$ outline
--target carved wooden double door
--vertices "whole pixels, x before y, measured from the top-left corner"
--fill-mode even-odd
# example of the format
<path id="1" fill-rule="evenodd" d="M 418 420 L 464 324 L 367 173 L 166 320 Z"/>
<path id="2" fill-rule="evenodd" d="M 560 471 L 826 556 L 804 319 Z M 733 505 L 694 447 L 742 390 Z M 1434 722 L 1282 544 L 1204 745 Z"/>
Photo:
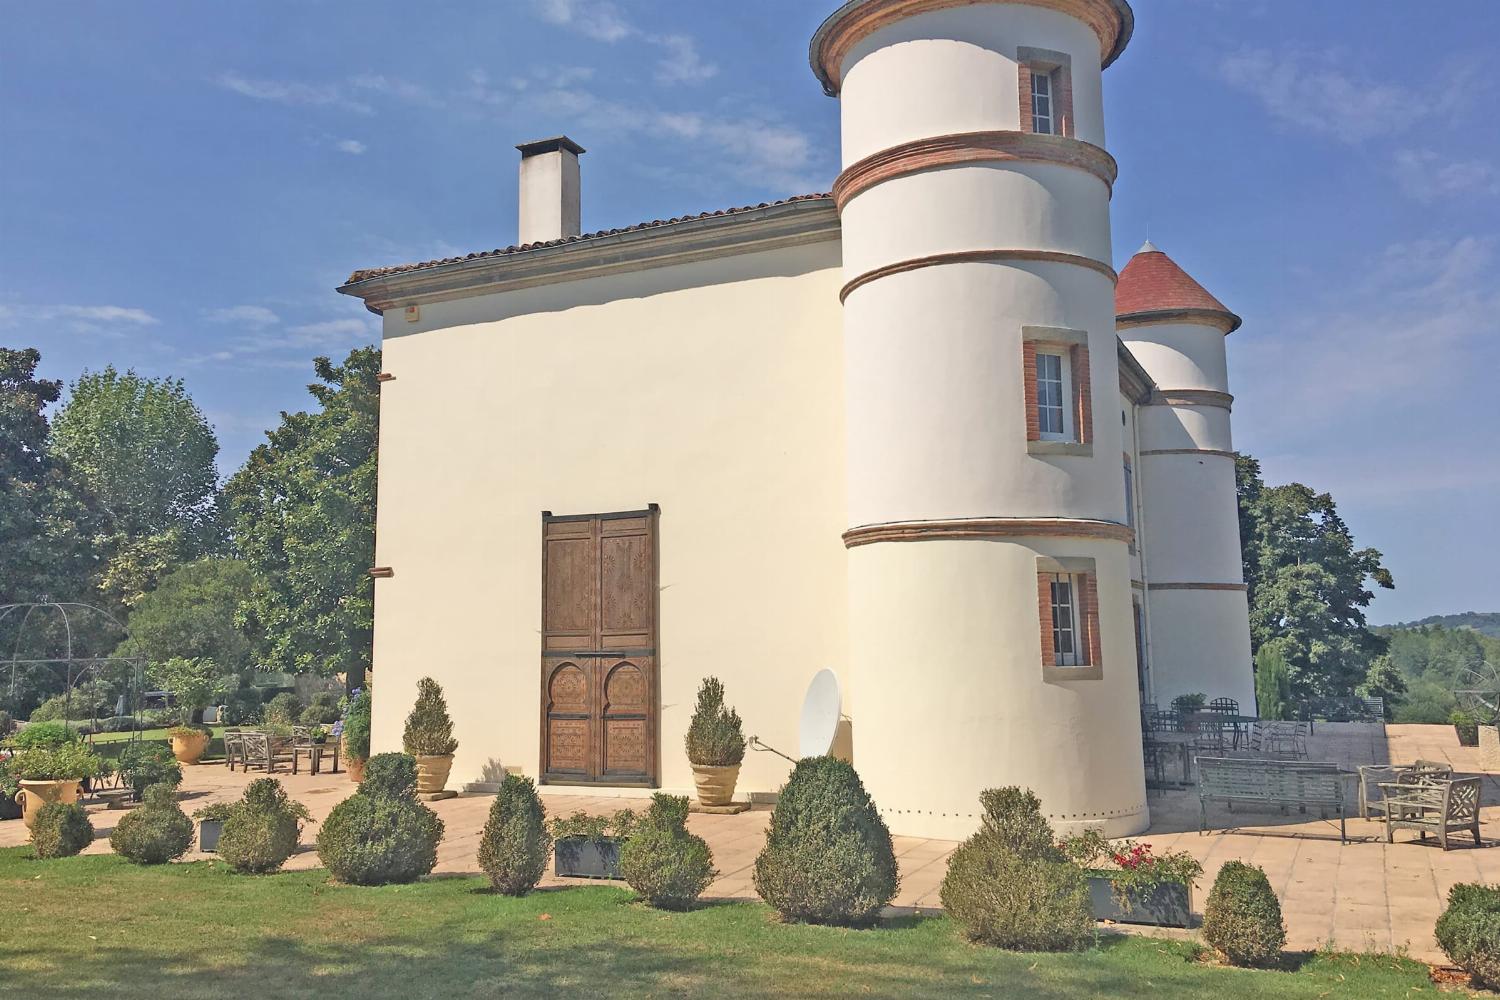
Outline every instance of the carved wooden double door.
<path id="1" fill-rule="evenodd" d="M 548 783 L 594 783 L 655 786 L 657 782 L 658 681 L 656 669 L 657 621 L 657 510 L 573 516 L 543 515 L 542 780 Z"/>

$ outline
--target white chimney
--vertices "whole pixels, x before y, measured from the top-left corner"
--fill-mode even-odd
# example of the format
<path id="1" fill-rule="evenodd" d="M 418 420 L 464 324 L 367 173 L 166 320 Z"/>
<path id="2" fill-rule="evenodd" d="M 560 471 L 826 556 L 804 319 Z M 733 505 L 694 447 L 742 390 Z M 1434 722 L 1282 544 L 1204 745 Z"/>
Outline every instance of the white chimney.
<path id="1" fill-rule="evenodd" d="M 581 234 L 580 181 L 579 156 L 586 151 L 566 135 L 517 145 L 521 154 L 519 193 L 519 245 L 551 241 Z"/>

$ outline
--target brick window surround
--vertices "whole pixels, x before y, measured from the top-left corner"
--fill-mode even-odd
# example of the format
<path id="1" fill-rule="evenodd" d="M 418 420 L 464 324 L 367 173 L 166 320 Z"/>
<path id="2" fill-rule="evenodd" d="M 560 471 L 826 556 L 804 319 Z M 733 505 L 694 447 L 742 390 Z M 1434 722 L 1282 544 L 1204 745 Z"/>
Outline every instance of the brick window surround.
<path id="1" fill-rule="evenodd" d="M 1093 439 L 1093 406 L 1089 351 L 1086 332 L 1062 328 L 1026 326 L 1022 331 L 1022 364 L 1028 452 L 1037 455 L 1062 455 L 1091 456 Z M 1061 353 L 1067 355 L 1071 372 L 1071 402 L 1074 436 L 1072 441 L 1043 440 L 1041 431 L 1037 395 L 1037 353 Z"/>
<path id="2" fill-rule="evenodd" d="M 1095 560 L 1088 558 L 1061 558 L 1037 557 L 1037 596 L 1039 620 L 1040 661 L 1045 681 L 1102 680 L 1103 665 L 1100 611 Z M 1075 641 L 1087 655 L 1087 663 L 1076 666 L 1058 666 L 1054 652 L 1051 583 L 1057 574 L 1073 575 L 1079 584 L 1074 595 Z"/>
<path id="3" fill-rule="evenodd" d="M 1023 132 L 1036 132 L 1032 104 L 1032 77 L 1034 73 L 1045 73 L 1052 77 L 1052 94 L 1054 125 L 1053 134 L 1070 137 L 1075 134 L 1071 80 L 1071 58 L 1067 53 L 1021 46 L 1017 54 L 1019 94 L 1019 130 Z"/>

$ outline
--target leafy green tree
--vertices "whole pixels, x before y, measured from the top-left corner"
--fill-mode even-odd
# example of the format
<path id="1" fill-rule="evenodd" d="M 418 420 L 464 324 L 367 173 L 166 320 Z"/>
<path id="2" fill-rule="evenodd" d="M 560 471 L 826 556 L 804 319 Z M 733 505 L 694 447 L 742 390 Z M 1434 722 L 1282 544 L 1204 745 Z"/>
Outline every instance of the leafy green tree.
<path id="1" fill-rule="evenodd" d="M 249 598 L 252 582 L 249 565 L 238 559 L 211 557 L 185 564 L 167 575 L 131 609 L 127 623 L 129 636 L 116 651 L 118 655 L 141 655 L 149 662 L 160 662 L 176 657 L 211 659 L 226 672 L 244 672 L 252 667 L 252 643 L 235 621 L 241 603 Z"/>
<path id="2" fill-rule="evenodd" d="M 67 466 L 49 447 L 50 428 L 45 408 L 60 398 L 61 382 L 35 378 L 40 355 L 36 349 L 0 349 L 0 499 L 0 604 L 34 601 L 47 597 L 61 601 L 85 597 L 100 566 L 91 539 L 106 523 L 86 491 L 69 475 Z"/>
<path id="3" fill-rule="evenodd" d="M 1355 549 L 1351 532 L 1338 514 L 1333 498 L 1299 483 L 1268 488 L 1261 480 L 1259 462 L 1248 456 L 1238 456 L 1236 464 L 1244 575 L 1249 588 L 1250 623 L 1254 650 L 1273 644 L 1289 664 L 1293 697 L 1349 696 L 1363 682 L 1373 660 L 1386 650 L 1386 640 L 1368 626 L 1365 611 L 1374 596 L 1366 581 L 1391 590 L 1395 584 L 1377 549 Z"/>
<path id="4" fill-rule="evenodd" d="M 224 537 L 218 508 L 217 439 L 180 379 L 150 379 L 108 367 L 99 372 L 85 372 L 74 384 L 50 431 L 52 447 L 110 515 L 114 534 L 108 566 L 100 585 L 107 597 L 132 606 L 176 565 L 222 548 Z"/>
<path id="5" fill-rule="evenodd" d="M 1365 678 L 1357 690 L 1357 694 L 1363 697 L 1378 697 L 1383 699 L 1387 718 L 1392 717 L 1395 709 L 1404 699 L 1408 689 L 1405 680 L 1387 653 L 1383 654 L 1372 660 Z"/>
<path id="6" fill-rule="evenodd" d="M 1255 685 L 1258 715 L 1264 720 L 1283 720 L 1291 718 L 1292 711 L 1289 669 L 1285 659 L 1275 645 L 1265 645 L 1255 655 Z"/>
<path id="7" fill-rule="evenodd" d="M 214 661 L 207 658 L 192 658 L 175 657 L 150 665 L 149 674 L 151 681 L 174 695 L 180 723 L 191 723 L 194 713 L 206 707 L 215 696 L 225 689 L 227 678 Z"/>
<path id="8" fill-rule="evenodd" d="M 314 369 L 320 381 L 307 387 L 321 408 L 314 412 L 283 413 L 280 424 L 227 484 L 225 492 L 238 551 L 251 568 L 254 583 L 240 619 L 259 635 L 261 665 L 288 672 L 346 673 L 349 688 L 359 687 L 371 656 L 373 582 L 367 573 L 374 559 L 379 350 L 368 347 L 355 350 L 337 367 L 326 357 L 314 359 Z"/>

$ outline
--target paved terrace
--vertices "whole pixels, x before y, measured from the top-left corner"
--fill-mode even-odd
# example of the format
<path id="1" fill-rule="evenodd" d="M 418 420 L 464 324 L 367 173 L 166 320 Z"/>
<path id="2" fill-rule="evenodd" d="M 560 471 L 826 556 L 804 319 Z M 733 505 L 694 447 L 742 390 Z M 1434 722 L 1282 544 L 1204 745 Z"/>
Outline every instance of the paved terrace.
<path id="1" fill-rule="evenodd" d="M 1157 851 L 1185 850 L 1202 860 L 1206 871 L 1194 898 L 1199 913 L 1218 868 L 1228 860 L 1245 860 L 1265 868 L 1282 902 L 1292 950 L 1330 945 L 1349 951 L 1406 949 L 1415 959 L 1444 962 L 1431 931 L 1451 885 L 1466 881 L 1500 882 L 1500 776 L 1484 773 L 1483 848 L 1459 847 L 1444 853 L 1434 845 L 1414 843 L 1415 834 L 1399 830 L 1395 844 L 1386 846 L 1380 821 L 1349 820 L 1349 844 L 1339 843 L 1337 822 L 1296 814 L 1210 811 L 1211 835 L 1198 834 L 1198 801 L 1194 790 L 1151 793 L 1153 827 L 1143 839 Z M 1419 758 L 1451 762 L 1457 773 L 1480 774 L 1477 749 L 1460 747 L 1450 726 L 1319 725 L 1309 741 L 1309 759 L 1335 761 L 1348 768 L 1367 763 L 1405 763 Z M 709 897 L 756 898 L 750 874 L 763 841 L 770 810 L 758 809 L 738 816 L 692 815 L 688 826 L 708 841 L 721 874 L 707 892 Z M 492 796 L 475 795 L 438 802 L 433 806 L 446 822 L 446 838 L 439 848 L 437 873 L 479 873 L 475 855 Z M 902 876 L 898 907 L 940 908 L 939 890 L 953 842 L 896 837 L 895 845 Z M 210 802 L 234 800 L 257 773 L 230 772 L 220 764 L 186 767 L 182 804 L 188 812 Z M 345 774 L 296 775 L 278 774 L 292 796 L 306 804 L 318 821 L 354 789 Z M 579 809 L 604 815 L 624 806 L 643 808 L 642 800 L 543 792 L 549 815 L 567 815 Z M 91 806 L 91 818 L 100 836 L 84 853 L 108 853 L 108 834 L 123 813 Z M 307 845 L 287 863 L 294 870 L 318 867 L 311 845 L 316 826 L 303 835 Z M 22 822 L 0 823 L 0 847 L 16 846 L 27 842 Z M 548 875 L 547 884 L 578 883 Z M 214 857 L 193 852 L 188 860 Z"/>

